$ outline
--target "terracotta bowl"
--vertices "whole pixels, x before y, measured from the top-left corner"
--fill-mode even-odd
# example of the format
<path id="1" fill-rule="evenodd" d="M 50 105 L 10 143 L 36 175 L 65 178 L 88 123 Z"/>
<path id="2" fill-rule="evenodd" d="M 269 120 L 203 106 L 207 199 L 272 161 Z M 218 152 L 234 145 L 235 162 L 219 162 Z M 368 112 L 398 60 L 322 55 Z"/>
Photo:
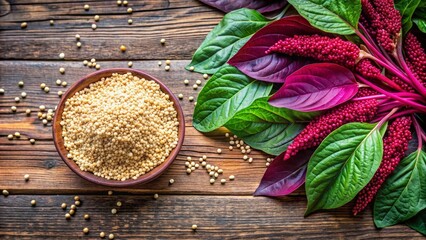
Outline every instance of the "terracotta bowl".
<path id="1" fill-rule="evenodd" d="M 161 81 L 141 71 L 125 68 L 117 68 L 113 69 L 106 69 L 90 74 L 73 84 L 65 93 L 62 97 L 55 113 L 53 124 L 53 137 L 55 146 L 60 156 L 70 169 L 83 178 L 91 182 L 105 186 L 116 187 L 124 187 L 139 184 L 146 183 L 153 180 L 162 174 L 171 164 L 173 162 L 182 146 L 185 133 L 185 128 L 184 115 L 178 99 L 176 97 Z M 130 72 L 135 76 L 149 80 L 153 80 L 159 84 L 162 91 L 170 95 L 172 101 L 177 112 L 179 124 L 178 133 L 178 144 L 163 163 L 144 175 L 141 176 L 135 180 L 131 179 L 123 181 L 113 180 L 109 180 L 105 178 L 99 177 L 90 172 L 82 171 L 76 163 L 71 159 L 66 158 L 68 153 L 64 145 L 64 141 L 62 135 L 62 128 L 60 124 L 66 100 L 71 97 L 77 92 L 85 88 L 90 84 L 99 80 L 104 77 L 108 77 L 112 75 L 112 73 L 126 73 Z"/>

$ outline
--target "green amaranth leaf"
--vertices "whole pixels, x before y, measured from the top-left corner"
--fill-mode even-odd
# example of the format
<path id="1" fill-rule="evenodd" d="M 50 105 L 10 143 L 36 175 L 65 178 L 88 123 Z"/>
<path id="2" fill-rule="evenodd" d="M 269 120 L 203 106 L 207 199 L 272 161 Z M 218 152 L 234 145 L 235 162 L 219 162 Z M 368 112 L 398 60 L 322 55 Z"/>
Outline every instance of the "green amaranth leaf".
<path id="1" fill-rule="evenodd" d="M 188 69 L 192 66 L 194 66 L 196 72 L 211 74 L 213 74 L 231 58 L 249 39 L 255 32 L 270 22 L 269 20 L 255 10 L 243 8 L 238 10 L 233 11 L 225 15 L 221 22 L 208 34 L 201 45 L 194 54 L 191 63 L 185 68 Z"/>
<path id="2" fill-rule="evenodd" d="M 426 209 L 424 209 L 415 216 L 407 221 L 406 224 L 413 229 L 417 231 L 426 236 Z"/>
<path id="3" fill-rule="evenodd" d="M 308 202 L 308 207 L 305 216 L 317 210 L 337 208 L 351 201 L 356 195 L 361 190 L 367 185 L 380 165 L 383 153 L 383 146 L 382 135 L 376 124 L 360 123 L 350 123 L 344 125 L 337 129 L 327 136 L 316 150 L 310 160 L 308 165 L 306 181 L 306 191 Z M 385 124 L 382 128 L 386 128 Z"/>
<path id="4" fill-rule="evenodd" d="M 236 113 L 234 117 L 228 121 L 225 125 L 230 131 L 240 137 L 252 147 L 263 151 L 272 155 L 278 155 L 285 151 L 291 142 L 303 129 L 305 124 L 300 123 L 308 121 L 319 114 L 318 112 L 313 112 L 307 113 L 295 111 L 289 109 L 273 107 L 268 102 L 268 97 L 264 97 L 256 100 L 248 107 Z"/>
<path id="5" fill-rule="evenodd" d="M 323 31 L 343 35 L 347 35 L 354 34 L 357 28 L 359 19 L 361 12 L 361 0 L 287 0 L 304 18 L 308 20 L 311 25 Z"/>
<path id="6" fill-rule="evenodd" d="M 412 17 L 414 12 L 418 6 L 421 1 L 422 0 L 396 0 L 394 1 L 395 5 L 395 8 L 399 11 L 402 18 L 401 22 L 403 27 L 403 32 L 406 33 L 411 29 L 412 25 Z"/>
<path id="7" fill-rule="evenodd" d="M 421 32 L 426 33 L 426 19 L 416 18 L 412 20 L 414 21 L 413 22 L 416 24 L 420 31 L 423 31 Z"/>
<path id="8" fill-rule="evenodd" d="M 197 104 L 194 111 L 193 122 L 193 126 L 198 130 L 202 132 L 210 132 L 222 126 L 236 114 L 240 110 L 250 106 L 253 101 L 262 97 L 268 96 L 272 89 L 273 84 L 254 80 L 248 77 L 232 66 L 225 65 L 214 74 L 198 95 Z"/>
<path id="9" fill-rule="evenodd" d="M 374 219 L 375 225 L 379 228 L 390 226 L 407 220 L 414 216 L 419 212 L 426 207 L 426 153 L 421 150 L 417 150 L 402 160 L 394 171 L 385 182 L 376 195 L 376 199 L 374 205 Z"/>

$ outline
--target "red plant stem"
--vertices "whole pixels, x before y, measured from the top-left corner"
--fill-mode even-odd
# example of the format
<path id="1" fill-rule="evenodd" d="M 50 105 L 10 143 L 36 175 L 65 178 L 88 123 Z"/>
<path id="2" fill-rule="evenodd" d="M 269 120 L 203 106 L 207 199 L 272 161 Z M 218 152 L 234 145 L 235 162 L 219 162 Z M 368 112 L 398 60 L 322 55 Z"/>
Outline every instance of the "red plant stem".
<path id="1" fill-rule="evenodd" d="M 404 91 L 401 87 L 391 80 L 385 76 L 381 74 L 380 73 L 377 77 L 379 80 L 385 83 L 390 87 L 396 90 L 400 91 Z"/>
<path id="2" fill-rule="evenodd" d="M 411 86 L 412 86 L 412 84 L 411 80 L 400 71 L 394 67 L 384 62 L 379 59 L 378 60 L 375 56 L 369 55 L 369 56 L 367 55 L 366 57 L 371 59 L 377 62 L 377 63 L 385 68 L 405 82 Z"/>
<path id="3" fill-rule="evenodd" d="M 387 96 L 382 94 L 380 95 L 374 95 L 362 97 L 354 98 L 350 100 L 354 101 L 358 101 L 372 99 L 376 99 L 387 98 Z"/>
<path id="4" fill-rule="evenodd" d="M 398 53 L 397 54 L 398 58 L 401 63 L 404 70 L 408 75 L 414 85 L 414 89 L 415 87 L 421 94 L 422 95 L 426 97 L 426 89 L 414 75 L 411 70 L 407 65 L 404 59 L 403 60 L 402 46 L 401 41 L 402 43 L 402 38 L 400 37 L 397 45 L 397 49 Z"/>
<path id="5" fill-rule="evenodd" d="M 393 115 L 397 110 L 398 112 L 398 108 L 393 108 L 387 115 L 380 120 L 380 123 L 379 121 L 376 127 L 379 128 Z"/>
<path id="6" fill-rule="evenodd" d="M 388 61 L 378 49 L 372 44 L 375 42 L 370 39 L 371 41 L 368 40 L 362 33 L 357 30 L 355 30 L 356 35 L 361 38 L 362 41 L 366 44 L 367 48 L 371 51 L 374 56 L 378 56 L 377 57 L 382 59 L 382 60 L 387 62 Z M 365 32 L 367 31 L 363 30 L 364 33 L 367 33 Z M 359 25 L 361 25 L 360 23 Z"/>
<path id="7" fill-rule="evenodd" d="M 401 97 L 393 93 L 388 92 L 384 90 L 370 82 L 369 81 L 358 74 L 356 74 L 357 79 L 358 79 L 362 82 L 370 86 L 370 87 L 378 92 L 383 94 L 391 98 L 395 99 L 408 105 L 421 111 L 422 112 L 426 112 L 426 106 L 423 105 Z"/>
<path id="8" fill-rule="evenodd" d="M 417 110 L 409 109 L 411 110 L 405 110 L 397 113 L 393 115 L 392 116 L 390 119 L 393 119 L 401 116 L 413 114 L 417 112 Z"/>
<path id="9" fill-rule="evenodd" d="M 388 64 L 392 64 L 392 61 L 390 57 L 387 53 L 387 52 L 383 50 L 383 48 L 378 46 L 365 28 L 360 22 L 359 25 L 359 26 L 361 30 L 362 30 L 364 35 L 360 34 L 362 33 L 356 33 L 365 43 L 368 46 L 369 43 L 373 49 L 374 48 L 376 51 L 376 55 L 382 59 L 382 60 L 387 62 Z M 362 37 L 365 36 L 365 39 Z"/>
<path id="10" fill-rule="evenodd" d="M 418 150 L 422 150 L 422 139 L 426 138 L 426 135 L 422 129 L 416 118 L 412 115 L 413 122 L 414 124 L 418 139 Z"/>

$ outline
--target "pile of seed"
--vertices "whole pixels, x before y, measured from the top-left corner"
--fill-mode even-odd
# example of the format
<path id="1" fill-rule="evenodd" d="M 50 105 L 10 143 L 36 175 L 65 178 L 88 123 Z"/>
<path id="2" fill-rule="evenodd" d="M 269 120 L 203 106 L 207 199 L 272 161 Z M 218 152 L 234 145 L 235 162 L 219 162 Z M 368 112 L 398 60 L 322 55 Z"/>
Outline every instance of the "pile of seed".
<path id="1" fill-rule="evenodd" d="M 124 74 L 115 74 L 108 78 L 103 78 L 99 81 L 92 84 L 87 88 L 80 91 L 66 101 L 61 123 L 63 129 L 62 133 L 64 140 L 64 144 L 69 153 L 68 157 L 73 159 L 83 171 L 89 171 L 104 178 L 118 180 L 135 179 L 145 174 L 164 162 L 171 152 L 177 146 L 178 138 L 178 124 L 177 113 L 168 94 L 161 91 L 159 83 L 134 76 L 130 73 Z"/>

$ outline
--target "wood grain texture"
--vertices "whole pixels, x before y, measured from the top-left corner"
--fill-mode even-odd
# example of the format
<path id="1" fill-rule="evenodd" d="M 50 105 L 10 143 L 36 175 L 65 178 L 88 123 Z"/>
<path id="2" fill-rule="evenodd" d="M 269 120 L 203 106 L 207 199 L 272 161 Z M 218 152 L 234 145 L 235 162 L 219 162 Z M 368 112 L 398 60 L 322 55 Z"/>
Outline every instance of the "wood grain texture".
<path id="1" fill-rule="evenodd" d="M 108 233 L 114 233 L 117 239 L 271 239 L 369 239 L 373 238 L 424 239 L 420 234 L 413 231 L 406 226 L 399 225 L 377 231 L 373 226 L 371 213 L 366 213 L 356 217 L 351 217 L 349 207 L 343 207 L 332 212 L 311 215 L 307 218 L 303 217 L 306 202 L 304 197 L 296 196 L 279 199 L 271 199 L 259 197 L 233 196 L 190 196 L 160 195 L 156 201 L 152 196 L 122 195 L 105 196 L 93 195 L 80 195 L 82 206 L 77 208 L 76 215 L 68 222 L 64 217 L 65 211 L 60 208 L 61 202 L 72 204 L 73 196 L 69 195 L 55 196 L 35 195 L 33 196 L 10 196 L 6 198 L 1 197 L 0 206 L 0 228 L 4 238 L 9 239 L 41 238 L 45 239 L 68 238 L 87 238 L 96 239 L 101 231 Z M 82 230 L 85 226 L 90 229 L 89 235 L 84 235 Z M 32 198 L 37 201 L 37 207 L 31 207 L 30 202 Z M 91 216 L 90 221 L 85 221 L 82 216 L 87 213 Z M 111 214 L 112 207 L 118 209 L 118 215 Z M 191 230 L 192 224 L 197 224 L 198 228 L 195 232 Z M 117 200 L 123 203 L 121 207 L 116 207 Z"/>
<path id="2" fill-rule="evenodd" d="M 131 59 L 189 59 L 208 33 L 221 19 L 223 14 L 193 0 L 182 0 L 162 1 L 158 0 L 142 1 L 129 1 L 129 5 L 133 10 L 132 15 L 126 12 L 127 7 L 118 7 L 115 1 L 65 1 L 44 3 L 40 1 L 14 1 L 10 11 L 5 15 L 0 17 L 0 28 L 1 32 L 0 45 L 0 52 L 3 59 L 57 59 L 60 52 L 64 52 L 69 60 L 79 60 L 83 57 L 112 60 Z M 94 32 L 91 27 L 94 14 L 100 15 L 100 21 L 96 23 L 98 27 Z M 76 45 L 75 33 L 81 36 L 82 47 L 78 49 Z M 119 47 L 122 43 L 129 49 L 124 54 L 119 51 Z M 91 6 L 89 12 L 82 9 L 85 2 Z M 28 24 L 27 28 L 21 29 L 20 25 L 25 20 Z M 164 38 L 168 41 L 163 47 L 160 43 L 160 38 Z M 48 25 L 50 18 L 55 20 L 55 26 Z M 127 19 L 133 19 L 133 24 L 128 26 Z"/>

